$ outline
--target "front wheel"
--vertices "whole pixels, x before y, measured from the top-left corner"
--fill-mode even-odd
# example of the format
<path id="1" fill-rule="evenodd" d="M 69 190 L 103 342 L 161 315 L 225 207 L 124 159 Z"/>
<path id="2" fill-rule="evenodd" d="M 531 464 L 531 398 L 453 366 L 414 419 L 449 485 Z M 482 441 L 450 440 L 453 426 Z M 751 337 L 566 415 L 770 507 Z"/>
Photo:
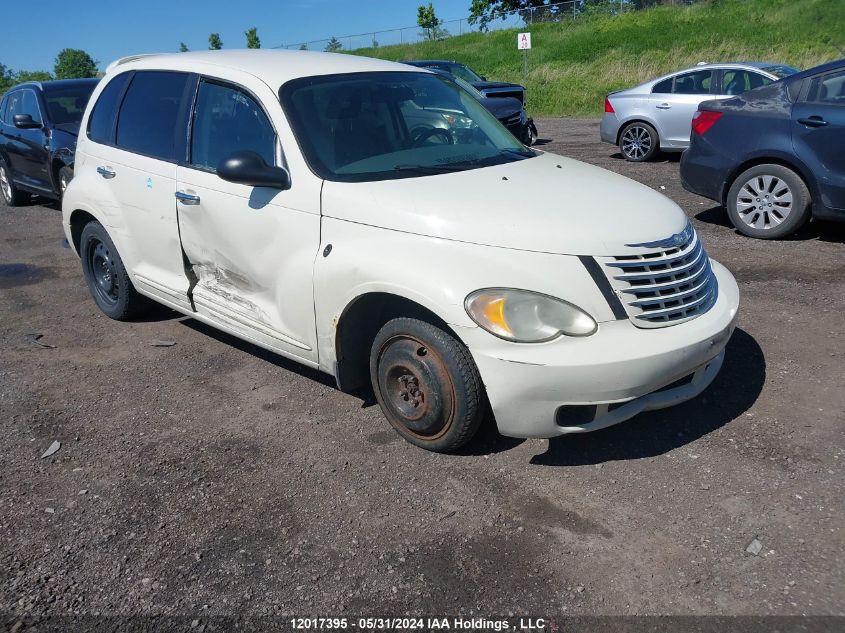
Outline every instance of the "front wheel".
<path id="1" fill-rule="evenodd" d="M 524 142 L 526 146 L 533 146 L 536 142 L 538 138 L 538 134 L 536 126 L 533 121 L 529 121 L 526 131 L 525 136 Z"/>
<path id="2" fill-rule="evenodd" d="M 386 323 L 377 334 L 371 348 L 370 363 L 370 374 L 377 401 L 389 422 L 402 437 L 416 446 L 435 452 L 451 452 L 467 444 L 477 432 L 485 411 L 483 386 L 475 364 L 466 347 L 445 331 L 429 323 L 411 318 L 397 318 Z"/>
<path id="3" fill-rule="evenodd" d="M 777 164 L 763 164 L 752 167 L 741 174 L 734 180 L 726 199 L 726 206 L 730 221 L 738 231 L 748 236 L 763 239 L 775 239 L 787 236 L 796 231 L 808 220 L 811 212 L 809 192 L 806 185 L 799 175 L 787 167 Z"/>
<path id="4" fill-rule="evenodd" d="M 652 158 L 658 150 L 659 142 L 657 132 L 651 125 L 640 122 L 634 122 L 627 125 L 620 134 L 619 141 L 619 147 L 621 152 L 626 160 L 634 162 L 644 162 Z"/>
<path id="5" fill-rule="evenodd" d="M 68 166 L 64 166 L 58 171 L 59 191 L 60 197 L 63 197 L 66 190 L 69 184 L 73 177 L 73 169 Z"/>
<path id="6" fill-rule="evenodd" d="M 104 314 L 115 320 L 128 320 L 142 313 L 149 305 L 149 300 L 139 294 L 132 284 L 128 274 L 115 246 L 107 232 L 99 222 L 93 221 L 84 226 L 80 241 L 80 254 L 83 273 L 93 299 Z"/>

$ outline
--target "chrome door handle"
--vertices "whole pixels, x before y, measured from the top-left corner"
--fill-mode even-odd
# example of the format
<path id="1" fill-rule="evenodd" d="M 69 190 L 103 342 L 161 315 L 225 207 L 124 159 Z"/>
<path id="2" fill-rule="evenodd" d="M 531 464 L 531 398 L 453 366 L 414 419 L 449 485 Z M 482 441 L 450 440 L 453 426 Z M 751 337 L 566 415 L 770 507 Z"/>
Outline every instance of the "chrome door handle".
<path id="1" fill-rule="evenodd" d="M 190 194 L 184 191 L 176 191 L 175 196 L 178 201 L 186 205 L 198 205 L 200 202 L 200 198 L 198 195 Z"/>
<path id="2" fill-rule="evenodd" d="M 97 172 L 104 178 L 109 179 L 114 178 L 116 174 L 114 171 L 102 166 L 97 166 Z"/>
<path id="3" fill-rule="evenodd" d="M 829 125 L 827 121 L 818 116 L 812 116 L 808 118 L 799 118 L 797 122 L 809 127 L 821 127 Z"/>
<path id="4" fill-rule="evenodd" d="M 667 103 L 663 103 L 656 106 L 659 109 L 671 109 L 672 106 L 671 105 Z"/>

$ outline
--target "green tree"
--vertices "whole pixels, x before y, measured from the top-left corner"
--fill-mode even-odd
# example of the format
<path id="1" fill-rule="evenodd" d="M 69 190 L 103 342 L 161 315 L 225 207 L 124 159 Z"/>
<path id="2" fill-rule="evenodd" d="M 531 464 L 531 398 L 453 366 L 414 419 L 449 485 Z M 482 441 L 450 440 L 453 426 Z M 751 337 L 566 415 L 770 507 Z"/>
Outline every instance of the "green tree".
<path id="1" fill-rule="evenodd" d="M 0 63 L 0 93 L 3 93 L 15 84 L 15 75 L 10 68 L 7 68 L 4 64 Z"/>
<path id="2" fill-rule="evenodd" d="M 220 37 L 219 33 L 211 33 L 208 38 L 209 46 L 209 50 L 219 50 L 223 48 L 223 43 Z"/>
<path id="3" fill-rule="evenodd" d="M 49 81 L 53 79 L 53 76 L 47 71 L 18 71 L 16 78 L 16 82 L 35 81 Z"/>
<path id="4" fill-rule="evenodd" d="M 54 73 L 56 79 L 89 78 L 95 77 L 97 73 L 97 63 L 88 53 L 83 50 L 66 48 L 59 52 L 55 60 Z"/>
<path id="5" fill-rule="evenodd" d="M 325 52 L 339 52 L 343 47 L 342 43 L 335 37 L 332 37 L 327 44 L 324 49 Z"/>
<path id="6" fill-rule="evenodd" d="M 481 31 L 487 30 L 488 24 L 496 19 L 503 18 L 510 13 L 519 12 L 525 22 L 547 19 L 551 19 L 562 12 L 572 13 L 572 4 L 560 4 L 555 0 L 471 0 L 469 23 L 474 24 L 478 23 Z M 582 4 L 586 0 L 581 0 Z"/>
<path id="7" fill-rule="evenodd" d="M 421 4 L 418 8 L 418 16 L 417 23 L 422 29 L 421 35 L 426 39 L 432 41 L 441 39 L 448 36 L 447 30 L 442 26 L 443 22 L 436 15 L 432 3 L 430 1 L 427 6 Z"/>
<path id="8" fill-rule="evenodd" d="M 185 43 L 180 41 L 179 52 L 187 52 L 190 50 L 189 49 Z"/>
<path id="9" fill-rule="evenodd" d="M 253 27 L 244 32 L 246 38 L 247 44 L 247 48 L 252 49 L 257 49 L 261 48 L 260 39 L 257 34 L 257 27 Z"/>

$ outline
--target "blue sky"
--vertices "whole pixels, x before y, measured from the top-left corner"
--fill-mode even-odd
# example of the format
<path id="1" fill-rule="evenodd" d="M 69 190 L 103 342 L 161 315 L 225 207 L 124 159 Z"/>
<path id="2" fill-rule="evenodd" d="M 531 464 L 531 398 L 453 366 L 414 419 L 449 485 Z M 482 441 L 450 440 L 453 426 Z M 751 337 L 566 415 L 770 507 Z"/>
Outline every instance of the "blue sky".
<path id="1" fill-rule="evenodd" d="M 0 62 L 15 70 L 52 70 L 56 53 L 66 47 L 84 49 L 92 55 L 103 69 L 114 59 L 135 53 L 175 51 L 183 40 L 191 50 L 207 48 L 208 33 L 219 32 L 226 48 L 239 48 L 245 46 L 244 30 L 256 25 L 263 47 L 412 25 L 416 23 L 416 8 L 423 0 L 195 0 L 118 0 L 70 2 L 66 0 L 39 0 L 37 13 L 30 19 L 19 18 L 8 22 L 0 40 Z M 433 0 L 436 14 L 443 19 L 464 18 L 469 12 L 470 0 Z"/>

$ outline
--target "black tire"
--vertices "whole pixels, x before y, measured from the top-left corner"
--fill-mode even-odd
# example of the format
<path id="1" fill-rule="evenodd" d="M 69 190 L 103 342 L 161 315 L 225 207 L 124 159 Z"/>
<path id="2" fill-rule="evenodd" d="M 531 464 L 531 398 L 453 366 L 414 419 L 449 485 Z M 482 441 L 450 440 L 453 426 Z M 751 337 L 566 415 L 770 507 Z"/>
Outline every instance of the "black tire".
<path id="1" fill-rule="evenodd" d="M 477 432 L 485 412 L 485 396 L 482 382 L 474 362 L 466 347 L 445 331 L 429 323 L 411 318 L 396 318 L 385 324 L 375 337 L 370 353 L 370 375 L 376 398 L 389 423 L 406 441 L 432 452 L 453 452 L 468 443 Z"/>
<path id="2" fill-rule="evenodd" d="M 656 130 L 649 124 L 642 122 L 633 122 L 626 125 L 621 131 L 619 135 L 619 148 L 624 158 L 629 161 L 634 162 L 644 162 L 649 160 L 659 151 L 659 139 Z"/>
<path id="3" fill-rule="evenodd" d="M 64 166 L 60 168 L 58 175 L 58 192 L 61 199 L 64 195 L 65 190 L 67 186 L 73 178 L 74 173 L 72 168 L 68 166 Z"/>
<path id="4" fill-rule="evenodd" d="M 523 142 L 528 147 L 532 146 L 536 143 L 538 136 L 537 128 L 533 121 L 530 121 L 526 127 L 525 137 Z"/>
<path id="5" fill-rule="evenodd" d="M 102 312 L 112 319 L 123 321 L 131 319 L 143 313 L 150 305 L 151 301 L 138 293 L 132 284 L 124 265 L 109 235 L 99 222 L 93 221 L 84 226 L 80 241 L 80 251 L 83 273 L 93 299 Z"/>
<path id="6" fill-rule="evenodd" d="M 7 206 L 12 207 L 20 206 L 29 202 L 31 198 L 29 194 L 21 191 L 16 187 L 12 179 L 11 173 L 4 160 L 0 158 L 0 191 Z"/>
<path id="7" fill-rule="evenodd" d="M 739 175 L 732 184 L 726 198 L 726 207 L 729 218 L 736 229 L 745 235 L 760 239 L 778 239 L 794 233 L 809 220 L 811 213 L 811 198 L 808 188 L 800 176 L 792 170 L 779 164 L 761 164 L 748 169 Z"/>

